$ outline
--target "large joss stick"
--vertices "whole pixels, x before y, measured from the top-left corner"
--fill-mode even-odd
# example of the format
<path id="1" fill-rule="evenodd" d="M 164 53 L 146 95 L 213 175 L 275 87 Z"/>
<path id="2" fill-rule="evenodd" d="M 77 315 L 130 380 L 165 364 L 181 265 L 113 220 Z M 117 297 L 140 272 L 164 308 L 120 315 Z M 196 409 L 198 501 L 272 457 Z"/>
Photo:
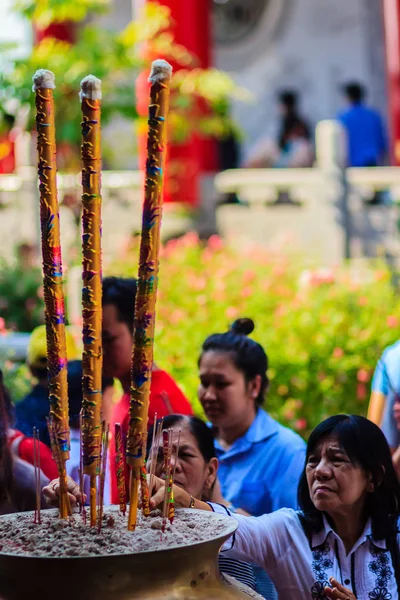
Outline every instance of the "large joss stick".
<path id="1" fill-rule="evenodd" d="M 55 86 L 54 73 L 40 68 L 33 77 L 33 90 L 36 95 L 36 112 L 38 167 L 40 202 L 41 239 L 43 266 L 43 279 L 47 348 L 47 363 L 49 390 L 50 418 L 53 424 L 60 453 L 59 473 L 62 492 L 60 499 L 60 518 L 68 517 L 68 502 L 66 488 L 66 473 L 65 464 L 69 456 L 69 434 L 66 343 L 65 338 L 65 318 L 60 235 L 59 211 L 57 195 L 56 170 L 56 152 L 53 90 Z"/>
<path id="2" fill-rule="evenodd" d="M 90 74 L 82 80 L 80 94 L 82 114 L 82 143 L 81 148 L 82 170 L 82 280 L 83 356 L 82 360 L 83 378 L 82 422 L 83 468 L 84 473 L 90 476 L 90 526 L 96 526 L 96 516 L 97 492 L 96 477 L 99 473 L 100 467 L 99 463 L 101 436 L 102 370 L 102 345 L 101 341 L 102 311 L 101 232 L 101 146 L 100 123 L 101 97 L 101 81 Z"/>
<path id="3" fill-rule="evenodd" d="M 150 77 L 150 100 L 149 109 L 146 172 L 138 278 L 138 284 L 135 307 L 134 336 L 131 381 L 131 393 L 129 417 L 129 425 L 126 454 L 128 464 L 132 466 L 131 481 L 130 506 L 128 524 L 128 529 L 132 530 L 136 527 L 138 488 L 140 477 L 140 469 L 144 464 L 144 451 L 147 433 L 148 411 L 151 378 L 152 374 L 156 300 L 159 259 L 160 233 L 162 209 L 162 189 L 166 126 L 169 97 L 169 88 L 172 71 L 172 67 L 164 60 L 153 61 Z"/>

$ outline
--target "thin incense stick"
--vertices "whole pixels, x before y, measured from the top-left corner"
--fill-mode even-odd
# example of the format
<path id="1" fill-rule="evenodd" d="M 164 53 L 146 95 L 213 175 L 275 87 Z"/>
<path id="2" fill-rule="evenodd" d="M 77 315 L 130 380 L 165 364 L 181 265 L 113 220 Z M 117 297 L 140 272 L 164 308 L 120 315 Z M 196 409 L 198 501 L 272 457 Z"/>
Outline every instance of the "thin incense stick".
<path id="1" fill-rule="evenodd" d="M 82 115 L 82 142 L 81 149 L 82 171 L 82 282 L 82 323 L 83 354 L 82 358 L 83 380 L 82 420 L 83 455 L 83 472 L 90 477 L 90 526 L 96 526 L 97 496 L 97 477 L 101 468 L 99 460 L 101 440 L 102 367 L 102 342 L 101 338 L 102 320 L 102 305 L 101 228 L 101 155 L 100 115 L 101 109 L 101 81 L 90 74 L 82 80 L 80 95 Z"/>
<path id="2" fill-rule="evenodd" d="M 116 456 L 117 478 L 117 483 L 118 489 L 120 510 L 123 514 L 125 516 L 127 500 L 126 487 L 126 469 L 125 452 L 123 442 L 122 428 L 120 423 L 115 423 L 115 444 Z"/>
<path id="3" fill-rule="evenodd" d="M 170 495 L 170 489 L 169 489 L 171 473 L 172 443 L 172 431 L 171 427 L 168 431 L 164 430 L 163 433 L 164 466 L 165 478 L 165 485 L 163 507 L 163 512 L 162 530 L 164 533 L 168 514 L 168 502 Z"/>
<path id="4" fill-rule="evenodd" d="M 109 423 L 106 427 L 103 422 L 102 450 L 102 456 L 100 478 L 99 516 L 98 519 L 98 531 L 100 532 L 102 525 L 102 521 L 104 506 L 104 494 L 106 473 L 107 465 L 107 461 L 109 441 Z"/>
<path id="5" fill-rule="evenodd" d="M 154 482 L 154 478 L 157 465 L 157 460 L 160 442 L 161 441 L 163 422 L 163 417 L 158 424 L 156 436 L 153 443 L 152 442 L 151 453 L 150 475 L 149 488 L 149 497 L 152 498 L 152 493 Z M 153 434 L 155 430 L 155 425 L 154 427 Z"/>
<path id="6" fill-rule="evenodd" d="M 79 484 L 81 496 L 82 500 L 80 504 L 80 512 L 82 516 L 84 524 L 86 524 L 86 513 L 84 497 L 84 486 L 85 478 L 83 466 L 83 454 L 82 431 L 82 411 L 81 409 L 79 418 L 80 428 L 80 455 L 79 478 Z"/>
<path id="7" fill-rule="evenodd" d="M 135 303 L 134 338 L 132 360 L 130 409 L 129 414 L 129 428 L 127 442 L 127 461 L 132 470 L 130 508 L 128 520 L 128 529 L 132 530 L 136 527 L 138 487 L 140 476 L 140 470 L 144 465 L 144 453 L 143 446 L 147 431 L 149 398 L 152 373 L 157 285 L 159 264 L 160 230 L 161 225 L 163 169 L 166 131 L 165 122 L 168 110 L 169 90 L 172 68 L 166 61 L 158 60 L 153 62 L 150 77 L 150 97 L 148 125 L 146 173 L 143 209 L 137 293 Z"/>
<path id="8" fill-rule="evenodd" d="M 69 456 L 70 445 L 69 436 L 66 339 L 65 341 L 65 315 L 59 215 L 59 208 L 57 196 L 56 165 L 56 152 L 53 90 L 55 86 L 54 73 L 40 68 L 33 77 L 33 89 L 35 93 L 39 187 L 40 197 L 40 217 L 43 279 L 47 348 L 48 393 L 50 408 L 50 416 L 53 422 L 53 427 L 60 453 L 58 467 L 62 497 L 60 501 L 60 518 L 67 518 L 67 491 L 65 463 Z"/>
<path id="9" fill-rule="evenodd" d="M 40 459 L 40 442 L 38 432 L 35 426 L 33 429 L 33 452 L 35 483 L 35 494 L 36 498 L 34 524 L 41 524 L 41 516 L 40 512 L 41 506 L 41 498 L 40 475 L 41 470 Z"/>
<path id="10" fill-rule="evenodd" d="M 168 489 L 169 493 L 168 498 L 168 519 L 172 525 L 174 519 L 175 513 L 174 498 L 174 494 L 173 489 L 176 469 L 179 458 L 180 438 L 181 434 L 181 430 L 179 430 L 177 444 L 175 454 L 174 468 L 170 474 L 170 479 Z"/>

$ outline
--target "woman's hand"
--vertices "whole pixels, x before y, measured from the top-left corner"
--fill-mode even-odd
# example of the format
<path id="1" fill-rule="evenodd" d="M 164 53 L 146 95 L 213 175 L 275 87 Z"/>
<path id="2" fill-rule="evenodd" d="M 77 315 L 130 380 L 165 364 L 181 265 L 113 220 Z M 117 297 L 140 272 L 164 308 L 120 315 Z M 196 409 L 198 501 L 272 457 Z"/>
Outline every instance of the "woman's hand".
<path id="1" fill-rule="evenodd" d="M 332 600 L 357 600 L 353 592 L 341 584 L 334 578 L 330 578 L 330 583 L 332 587 L 325 587 L 324 590 L 326 597 Z"/>
<path id="2" fill-rule="evenodd" d="M 164 501 L 166 483 L 165 480 L 159 478 L 154 475 L 153 482 L 152 496 L 150 500 L 150 508 L 153 509 L 160 507 L 161 509 Z M 185 508 L 189 507 L 190 503 L 190 495 L 184 490 L 175 484 L 173 487 L 174 500 L 175 506 Z"/>
<path id="3" fill-rule="evenodd" d="M 212 511 L 212 509 L 208 503 L 194 498 L 182 488 L 174 484 L 173 489 L 175 507 L 188 508 L 190 507 L 208 511 Z M 150 500 L 150 509 L 162 508 L 164 500 L 166 483 L 164 480 L 154 476 L 153 485 L 152 496 Z M 192 500 L 194 500 L 194 504 L 192 504 Z"/>
<path id="4" fill-rule="evenodd" d="M 60 486 L 59 479 L 53 479 L 47 486 L 43 488 L 42 492 L 46 499 L 46 501 L 50 506 L 59 507 L 60 490 Z M 72 478 L 68 476 L 67 479 L 67 486 L 68 496 L 71 506 L 76 506 L 79 502 L 79 504 L 83 504 L 85 502 L 86 498 L 85 494 L 81 494 L 79 486 Z"/>

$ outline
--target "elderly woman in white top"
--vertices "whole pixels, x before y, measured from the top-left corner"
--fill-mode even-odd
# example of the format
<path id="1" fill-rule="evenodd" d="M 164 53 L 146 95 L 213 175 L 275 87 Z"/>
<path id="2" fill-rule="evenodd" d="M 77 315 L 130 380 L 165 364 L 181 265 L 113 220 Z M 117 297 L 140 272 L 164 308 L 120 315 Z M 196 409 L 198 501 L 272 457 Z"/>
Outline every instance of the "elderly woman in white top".
<path id="1" fill-rule="evenodd" d="M 400 509 L 400 486 L 393 468 L 390 451 L 383 434 L 377 426 L 361 416 L 336 415 L 322 422 L 311 434 L 308 442 L 305 467 L 299 486 L 299 511 L 283 509 L 271 514 L 255 517 L 232 515 L 238 522 L 239 526 L 233 540 L 229 542 L 227 555 L 241 560 L 255 562 L 264 568 L 275 584 L 280 600 L 321 600 L 325 598 L 339 600 L 399 600 L 400 580 L 399 536 L 397 525 Z M 226 512 L 220 505 L 194 500 L 185 490 L 175 487 L 175 500 L 180 506 Z M 151 502 L 153 506 L 158 505 L 163 497 L 164 482 L 159 479 Z"/>

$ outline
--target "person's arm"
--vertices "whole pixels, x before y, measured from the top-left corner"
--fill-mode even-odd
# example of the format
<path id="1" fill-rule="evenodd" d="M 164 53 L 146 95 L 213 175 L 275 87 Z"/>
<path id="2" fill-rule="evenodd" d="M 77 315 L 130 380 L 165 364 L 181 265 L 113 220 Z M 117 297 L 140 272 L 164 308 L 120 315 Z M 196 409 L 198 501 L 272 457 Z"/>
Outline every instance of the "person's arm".
<path id="1" fill-rule="evenodd" d="M 224 544 L 223 549 L 227 556 L 246 562 L 254 562 L 270 573 L 276 568 L 277 559 L 280 555 L 287 552 L 287 548 L 290 543 L 287 532 L 291 530 L 291 524 L 286 523 L 287 518 L 295 524 L 295 512 L 281 511 L 259 517 L 252 517 L 230 512 L 226 507 L 219 504 L 205 502 L 195 499 L 183 489 L 174 484 L 174 498 L 177 506 L 185 508 L 193 508 L 207 511 L 211 511 L 224 515 L 228 515 L 238 521 L 239 526 L 233 536 L 233 544 L 231 539 Z M 165 491 L 165 481 L 155 477 L 154 492 L 149 504 L 153 508 L 162 505 Z"/>
<path id="2" fill-rule="evenodd" d="M 384 357 L 383 355 L 377 363 L 372 382 L 372 390 L 368 409 L 367 418 L 379 426 L 381 425 L 385 408 L 386 396 L 388 393 L 388 379 Z"/>

